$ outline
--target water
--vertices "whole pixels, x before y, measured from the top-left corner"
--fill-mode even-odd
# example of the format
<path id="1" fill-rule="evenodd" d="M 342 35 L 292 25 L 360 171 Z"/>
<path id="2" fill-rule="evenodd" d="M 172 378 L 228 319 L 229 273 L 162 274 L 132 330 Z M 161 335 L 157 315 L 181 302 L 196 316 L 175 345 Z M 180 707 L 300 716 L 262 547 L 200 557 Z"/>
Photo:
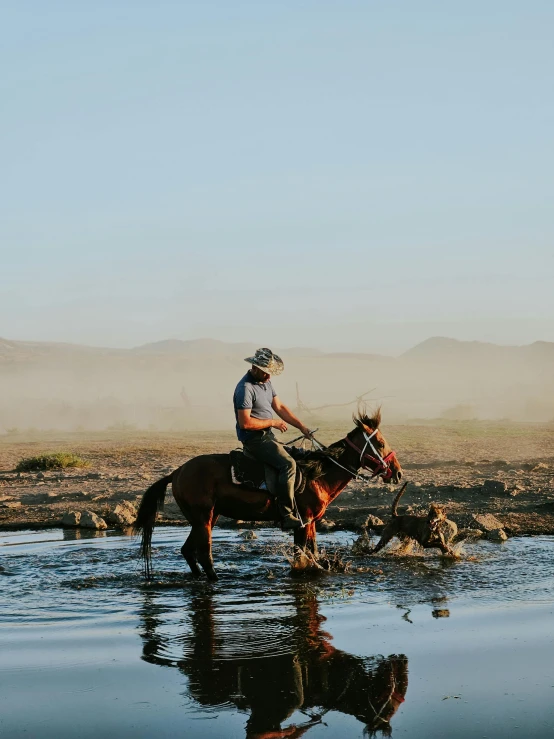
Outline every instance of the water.
<path id="1" fill-rule="evenodd" d="M 291 540 L 273 530 L 260 531 L 258 540 L 244 541 L 237 532 L 215 531 L 214 551 L 221 580 L 214 585 L 183 578 L 184 567 L 178 551 L 187 531 L 179 527 L 154 532 L 156 582 L 145 586 L 136 556 L 137 542 L 128 537 L 100 534 L 76 539 L 76 532 L 58 531 L 5 533 L 0 538 L 0 737 L 177 737 L 339 737 L 386 736 L 418 738 L 443 737 L 544 737 L 554 734 L 554 538 L 513 539 L 503 545 L 482 542 L 467 546 L 463 562 L 449 562 L 429 552 L 426 556 L 384 556 L 353 561 L 364 570 L 313 577 L 291 578 L 283 549 Z M 353 537 L 347 534 L 320 536 L 320 544 L 331 552 L 338 547 L 347 548 Z"/>

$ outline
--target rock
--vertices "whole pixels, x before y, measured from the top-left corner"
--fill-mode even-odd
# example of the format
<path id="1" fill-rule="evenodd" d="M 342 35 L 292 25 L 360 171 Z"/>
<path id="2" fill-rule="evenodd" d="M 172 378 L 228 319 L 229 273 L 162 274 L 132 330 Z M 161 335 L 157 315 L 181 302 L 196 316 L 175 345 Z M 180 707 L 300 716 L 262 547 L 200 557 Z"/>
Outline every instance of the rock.
<path id="1" fill-rule="evenodd" d="M 62 526 L 67 527 L 76 527 L 80 525 L 81 516 L 81 512 L 77 511 L 67 512 L 63 515 L 62 520 Z"/>
<path id="2" fill-rule="evenodd" d="M 497 541 L 501 542 L 506 541 L 508 537 L 503 529 L 499 528 L 500 529 L 495 529 L 487 532 L 486 538 L 492 541 Z"/>
<path id="3" fill-rule="evenodd" d="M 517 484 L 510 490 L 509 496 L 510 495 L 511 497 L 515 497 L 520 494 L 520 493 L 525 491 L 525 487 L 521 485 Z"/>
<path id="4" fill-rule="evenodd" d="M 324 531 L 329 531 L 335 528 L 336 526 L 336 522 L 331 520 L 321 519 L 317 524 L 319 530 Z"/>
<path id="5" fill-rule="evenodd" d="M 471 518 L 476 525 L 476 527 L 487 532 L 502 529 L 503 525 L 496 517 L 491 514 L 472 514 Z"/>
<path id="6" fill-rule="evenodd" d="M 470 538 L 476 539 L 482 537 L 484 533 L 480 530 L 475 528 L 462 528 L 458 529 L 458 533 L 456 536 L 456 542 L 462 541 L 462 540 Z"/>
<path id="7" fill-rule="evenodd" d="M 0 507 L 11 509 L 13 509 L 18 508 L 22 506 L 22 503 L 19 501 L 7 501 L 9 502 L 4 502 L 0 504 Z"/>
<path id="8" fill-rule="evenodd" d="M 485 480 L 483 484 L 483 492 L 493 495 L 506 493 L 507 489 L 507 485 L 505 482 L 497 480 Z"/>
<path id="9" fill-rule="evenodd" d="M 107 516 L 108 521 L 116 525 L 125 527 L 133 525 L 136 519 L 137 512 L 135 506 L 130 501 L 124 500 L 117 504 L 113 510 Z"/>
<path id="10" fill-rule="evenodd" d="M 258 538 L 257 534 L 252 530 L 247 530 L 249 531 L 242 532 L 240 535 L 243 540 L 254 540 Z"/>
<path id="11" fill-rule="evenodd" d="M 85 511 L 81 513 L 80 528 L 87 528 L 91 529 L 102 530 L 107 529 L 107 525 L 105 521 L 94 513 L 90 511 Z"/>
<path id="12" fill-rule="evenodd" d="M 439 524 L 439 528 L 443 535 L 447 543 L 452 541 L 458 534 L 458 528 L 455 522 L 448 519 L 446 519 Z"/>
<path id="13" fill-rule="evenodd" d="M 534 466 L 531 470 L 533 472 L 544 470 L 548 470 L 549 469 L 548 465 L 542 462 Z"/>
<path id="14" fill-rule="evenodd" d="M 373 530 L 377 531 L 384 526 L 384 522 L 378 517 L 370 514 L 367 517 L 364 524 L 365 529 Z"/>

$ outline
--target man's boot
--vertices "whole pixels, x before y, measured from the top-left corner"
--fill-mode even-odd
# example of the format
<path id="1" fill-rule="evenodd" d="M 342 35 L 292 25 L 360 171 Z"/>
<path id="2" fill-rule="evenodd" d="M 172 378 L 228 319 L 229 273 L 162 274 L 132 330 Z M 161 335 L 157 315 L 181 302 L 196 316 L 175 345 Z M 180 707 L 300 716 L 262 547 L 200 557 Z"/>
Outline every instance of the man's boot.
<path id="1" fill-rule="evenodd" d="M 302 527 L 302 521 L 296 516 L 294 514 L 290 505 L 286 505 L 279 501 L 278 506 L 281 517 L 282 530 L 286 530 L 297 529 Z"/>

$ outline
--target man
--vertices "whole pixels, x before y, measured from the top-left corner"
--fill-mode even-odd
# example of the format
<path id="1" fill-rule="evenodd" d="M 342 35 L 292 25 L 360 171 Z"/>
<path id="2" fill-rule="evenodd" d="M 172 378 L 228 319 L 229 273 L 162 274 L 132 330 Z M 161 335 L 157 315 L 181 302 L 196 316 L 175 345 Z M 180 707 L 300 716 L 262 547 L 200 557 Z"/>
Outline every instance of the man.
<path id="1" fill-rule="evenodd" d="M 233 398 L 235 412 L 237 436 L 246 451 L 262 463 L 277 469 L 278 475 L 276 493 L 284 530 L 302 527 L 302 521 L 294 515 L 294 488 L 296 472 L 296 462 L 276 440 L 272 430 L 276 428 L 283 432 L 287 431 L 287 423 L 300 430 L 306 437 L 310 437 L 310 431 L 279 399 L 271 383 L 271 375 L 279 375 L 284 369 L 284 364 L 280 357 L 267 348 L 259 348 L 253 357 L 249 357 L 244 360 L 251 364 L 251 368 L 236 386 Z M 272 410 L 279 416 L 279 420 L 274 419 Z"/>

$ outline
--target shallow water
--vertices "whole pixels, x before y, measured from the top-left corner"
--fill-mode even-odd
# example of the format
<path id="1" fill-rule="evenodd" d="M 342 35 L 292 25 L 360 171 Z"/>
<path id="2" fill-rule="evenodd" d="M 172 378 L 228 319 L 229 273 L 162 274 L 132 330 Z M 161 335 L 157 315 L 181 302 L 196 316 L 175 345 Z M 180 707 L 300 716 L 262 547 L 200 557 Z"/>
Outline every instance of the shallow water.
<path id="1" fill-rule="evenodd" d="M 187 530 L 164 528 L 154 532 L 155 583 L 145 586 L 136 556 L 137 542 L 132 538 L 105 534 L 77 537 L 76 532 L 60 531 L 4 533 L 0 538 L 0 737 L 117 737 L 360 737 L 370 735 L 418 738 L 451 737 L 546 737 L 554 731 L 554 538 L 513 539 L 502 545 L 483 542 L 466 546 L 465 560 L 453 563 L 428 552 L 425 556 L 394 556 L 353 559 L 353 567 L 364 571 L 291 578 L 286 557 L 290 540 L 278 531 L 263 530 L 257 540 L 245 541 L 235 532 L 215 531 L 214 550 L 220 581 L 214 585 L 185 578 L 179 550 Z M 321 535 L 320 544 L 331 552 L 352 542 L 351 534 Z"/>

